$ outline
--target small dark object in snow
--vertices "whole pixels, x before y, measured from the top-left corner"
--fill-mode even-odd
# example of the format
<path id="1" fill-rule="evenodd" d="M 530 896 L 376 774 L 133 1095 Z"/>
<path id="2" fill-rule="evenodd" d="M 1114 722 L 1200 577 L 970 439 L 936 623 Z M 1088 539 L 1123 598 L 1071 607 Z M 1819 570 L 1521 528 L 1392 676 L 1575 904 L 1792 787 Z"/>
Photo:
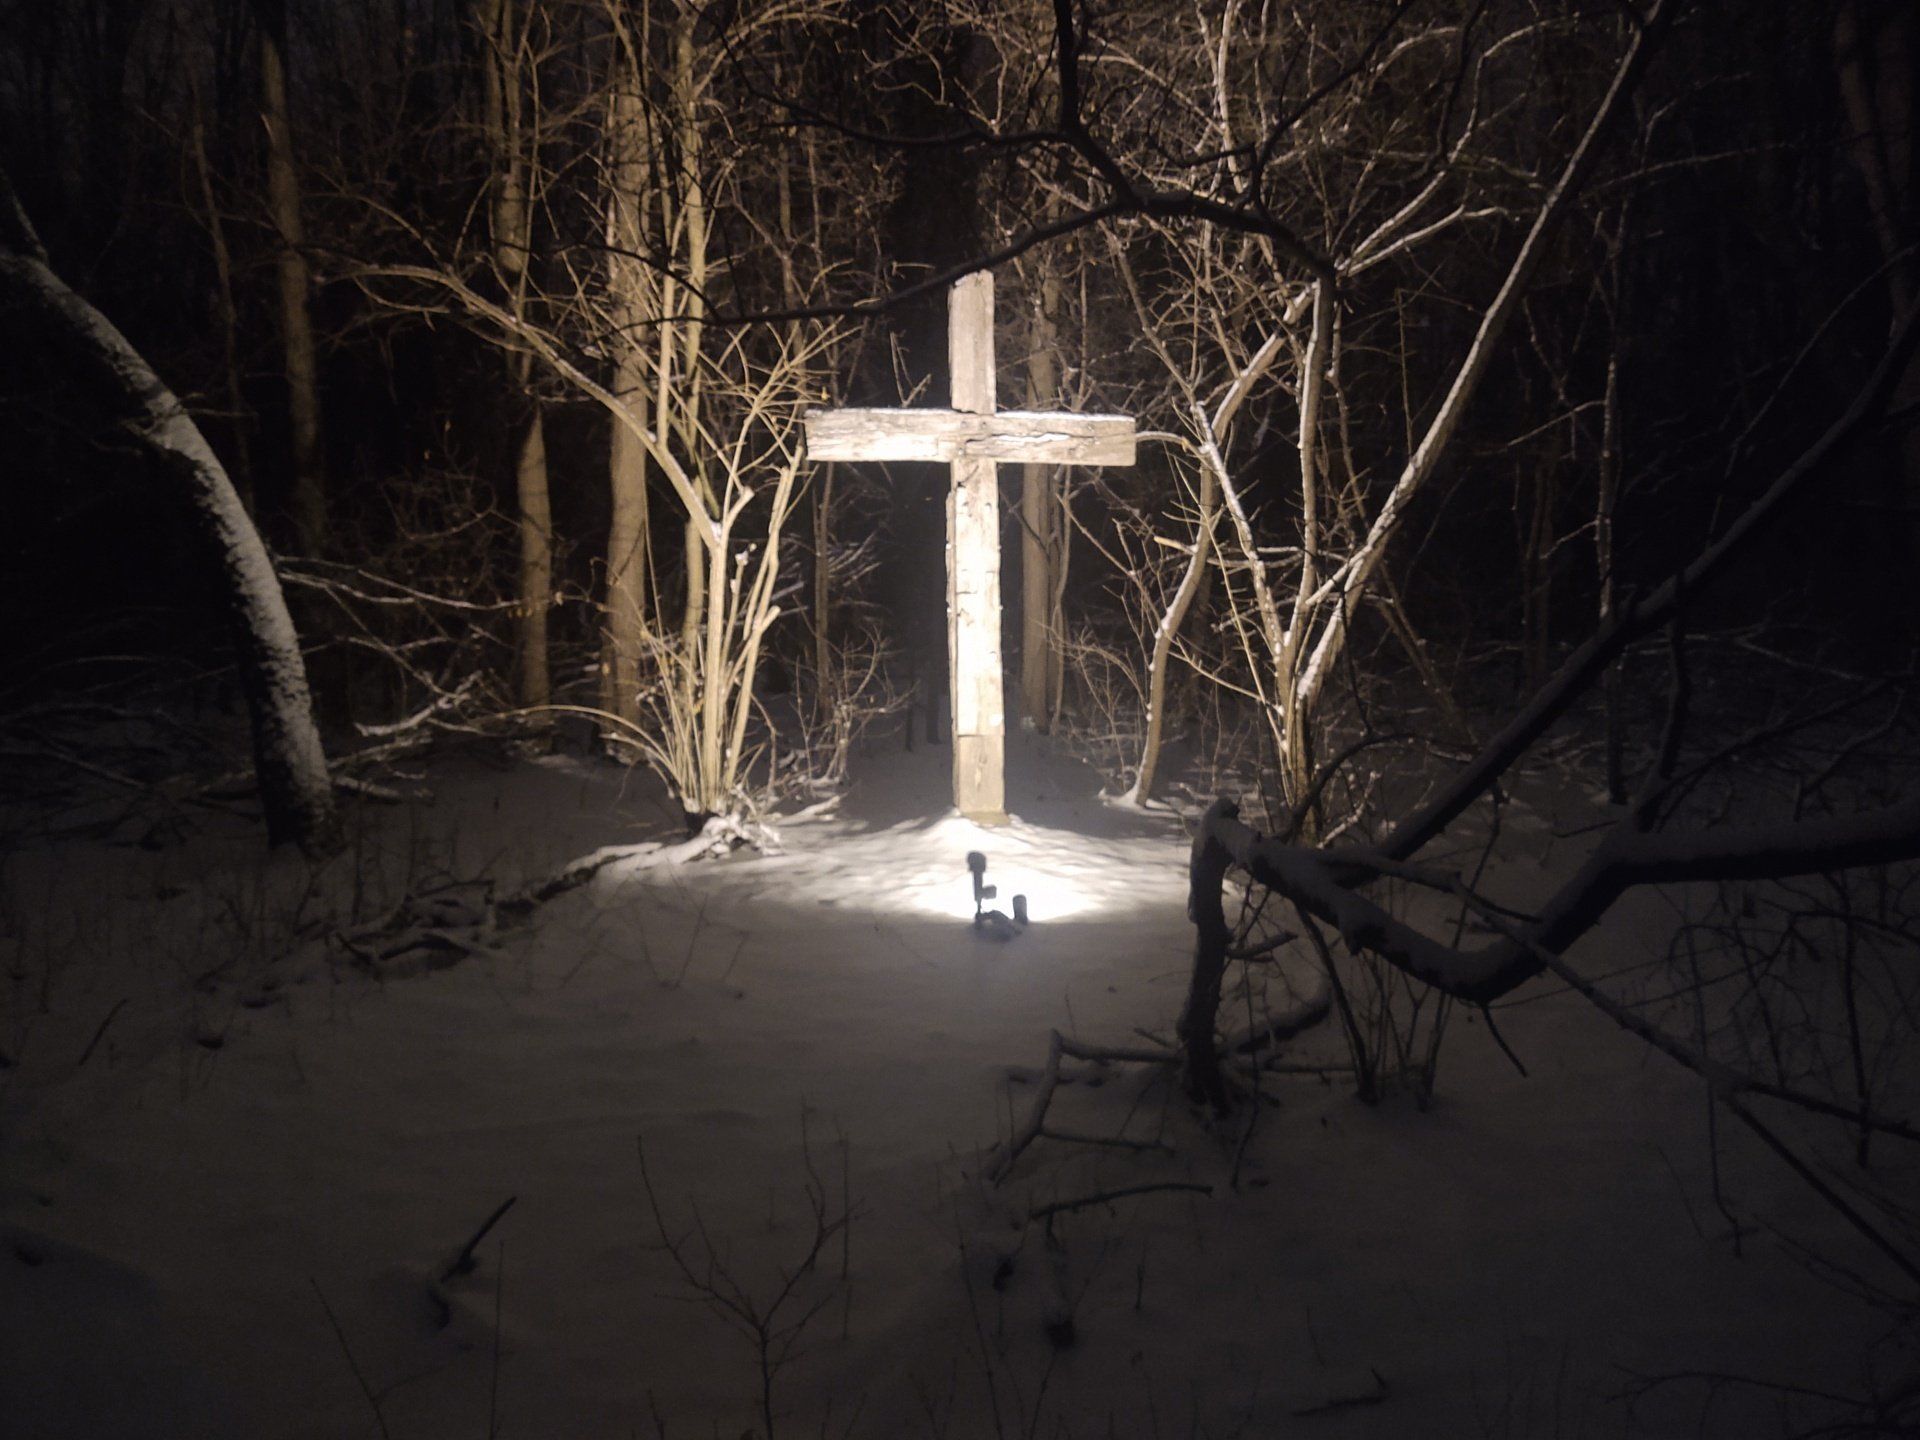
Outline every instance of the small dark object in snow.
<path id="1" fill-rule="evenodd" d="M 218 1034 L 207 1034 L 197 1036 L 194 1043 L 209 1051 L 217 1051 L 223 1048 L 225 1036 Z"/>
<path id="2" fill-rule="evenodd" d="M 997 1292 L 1004 1291 L 1013 1276 L 1015 1268 L 1014 1256 L 1008 1255 L 1000 1258 L 996 1264 L 991 1281 L 992 1288 Z"/>
<path id="3" fill-rule="evenodd" d="M 1074 1320 L 1070 1313 L 1049 1318 L 1044 1325 L 1045 1334 L 1055 1348 L 1063 1350 L 1071 1347 L 1077 1342 L 1077 1331 Z"/>
<path id="4" fill-rule="evenodd" d="M 976 933 L 986 938 L 1003 943 L 1015 938 L 1021 933 L 1019 927 L 1002 912 L 994 910 L 976 914 L 973 923 Z"/>
<path id="5" fill-rule="evenodd" d="M 1013 918 L 998 910 L 985 910 L 985 902 L 997 897 L 997 887 L 984 883 L 986 856 L 980 851 L 970 851 L 965 858 L 971 875 L 975 911 L 973 922 L 976 932 L 998 942 L 1004 942 L 1016 937 L 1027 923 L 1026 896 L 1018 895 L 1012 896 Z"/>
<path id="6" fill-rule="evenodd" d="M 986 858 L 981 851 L 969 851 L 966 857 L 966 862 L 972 878 L 972 886 L 976 909 L 976 921 L 981 914 L 983 901 L 995 898 L 997 894 L 997 887 L 986 885 L 984 881 Z"/>
<path id="7" fill-rule="evenodd" d="M 511 1195 L 498 1205 L 468 1240 L 442 1268 L 438 1278 L 443 1283 L 459 1276 L 471 1273 L 477 1266 L 476 1251 L 481 1242 L 517 1201 L 517 1195 Z"/>

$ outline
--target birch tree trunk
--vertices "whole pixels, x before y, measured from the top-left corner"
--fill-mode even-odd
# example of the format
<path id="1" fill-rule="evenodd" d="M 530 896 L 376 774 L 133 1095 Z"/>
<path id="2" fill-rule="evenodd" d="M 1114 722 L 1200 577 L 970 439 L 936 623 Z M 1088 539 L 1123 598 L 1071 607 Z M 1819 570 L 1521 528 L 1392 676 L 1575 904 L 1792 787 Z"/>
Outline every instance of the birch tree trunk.
<path id="1" fill-rule="evenodd" d="M 1157 626 L 1149 658 L 1147 714 L 1138 775 L 1127 800 L 1136 805 L 1151 799 L 1164 732 L 1168 672 L 1172 646 L 1198 592 L 1210 560 L 1214 524 L 1219 509 L 1215 471 L 1202 465 L 1200 475 L 1199 512 L 1193 547 L 1185 570 L 1168 607 Z"/>
<path id="2" fill-rule="evenodd" d="M 119 413 L 193 512 L 196 529 L 218 557 L 236 647 L 239 676 L 249 709 L 255 765 L 270 843 L 294 842 L 311 855 L 325 853 L 337 844 L 337 823 L 325 758 L 313 716 L 302 653 L 272 562 L 229 477 L 180 401 L 110 321 L 54 274 L 4 172 L 0 172 L 0 292 L 9 308 L 37 323 Z"/>
<path id="3" fill-rule="evenodd" d="M 647 633 L 648 558 L 650 530 L 645 449 L 629 428 L 615 423 L 610 438 L 608 477 L 611 510 L 606 563 L 605 673 L 607 684 L 602 708 L 628 722 L 638 721 L 639 665 Z M 647 410 L 646 366 L 643 358 L 630 348 L 622 351 L 616 366 L 615 393 L 633 408 L 644 426 Z"/>
<path id="4" fill-rule="evenodd" d="M 1299 364 L 1298 426 L 1296 444 L 1300 474 L 1302 565 L 1293 614 L 1281 654 L 1281 674 L 1277 692 L 1282 696 L 1285 735 L 1284 760 L 1288 802 L 1297 806 L 1310 789 L 1313 777 L 1312 722 L 1318 691 L 1301 685 L 1299 671 L 1311 597 L 1320 586 L 1323 548 L 1322 493 L 1326 475 L 1321 456 L 1320 419 L 1335 322 L 1333 293 L 1325 282 L 1313 283 L 1309 337 Z M 1304 833 L 1318 824 L 1318 815 L 1303 812 L 1296 823 Z M 1250 564 L 1258 559 L 1250 553 Z"/>
<path id="5" fill-rule="evenodd" d="M 276 272 L 290 432 L 291 486 L 290 507 L 298 544 L 303 554 L 320 555 L 329 547 L 329 527 L 321 441 L 318 378 L 310 308 L 310 270 L 306 259 L 301 197 L 292 141 L 286 76 L 284 9 L 267 0 L 260 7 L 260 59 L 262 115 L 268 139 L 267 170 L 269 211 L 280 241 Z"/>
<path id="6" fill-rule="evenodd" d="M 531 401 L 531 412 L 516 460 L 519 555 L 518 580 L 519 620 L 517 641 L 519 698 L 522 705 L 533 710 L 551 703 L 548 626 L 553 591 L 553 561 L 548 470 L 543 415 L 538 399 Z M 522 388 L 528 376 L 525 365 L 515 365 Z"/>
<path id="7" fill-rule="evenodd" d="M 1021 615 L 1021 708 L 1028 722 L 1043 732 L 1049 727 L 1055 698 L 1052 689 L 1059 638 L 1054 611 L 1056 557 L 1065 535 L 1054 496 L 1054 467 L 1029 463 L 1022 468 L 1021 509 L 1022 596 Z M 1059 380 L 1057 318 L 1060 300 L 1059 280 L 1050 270 L 1042 278 L 1034 312 L 1027 375 L 1027 404 L 1031 410 L 1054 410 Z"/>
<path id="8" fill-rule="evenodd" d="M 662 312 L 662 284 L 641 258 L 653 247 L 648 225 L 653 217 L 652 120 L 639 89 L 647 80 L 649 41 L 644 11 L 638 35 L 623 33 L 623 44 L 633 49 L 614 84 L 607 129 L 609 190 L 607 199 L 608 283 L 614 365 L 613 391 L 644 430 L 653 415 L 665 414 L 664 399 L 673 382 L 670 329 L 656 324 Z M 607 545 L 602 709 L 630 724 L 639 720 L 640 666 L 648 635 L 651 548 L 646 449 L 632 427 L 615 424 L 610 437 L 608 463 L 610 525 Z M 649 382 L 660 387 L 650 407 Z"/>
<path id="9" fill-rule="evenodd" d="M 837 682 L 830 678 L 834 663 L 831 646 L 831 571 L 829 562 L 831 541 L 831 510 L 835 467 L 828 463 L 819 466 L 813 483 L 811 519 L 813 554 L 811 613 L 813 659 L 817 691 L 816 702 L 817 712 L 823 721 L 830 718 L 839 699 Z"/>
<path id="10" fill-rule="evenodd" d="M 484 127 L 494 166 L 490 208 L 495 266 L 507 288 L 510 313 L 521 322 L 526 318 L 531 238 L 528 174 L 531 163 L 521 101 L 520 40 L 512 0 L 478 0 L 475 16 L 484 38 Z M 519 351 L 509 362 L 510 384 L 528 401 L 529 411 L 516 453 L 515 488 L 518 530 L 516 673 L 518 697 L 521 706 L 535 710 L 551 703 L 548 626 L 553 585 L 552 528 L 544 418 L 537 399 L 530 395 L 531 356 Z"/>
<path id="11" fill-rule="evenodd" d="M 709 273 L 707 205 L 695 40 L 697 15 L 689 10 L 673 25 L 671 106 L 677 184 L 667 228 L 675 251 L 682 259 L 687 283 L 676 292 L 670 282 L 662 312 L 677 323 L 660 326 L 660 372 L 663 386 L 673 371 L 677 342 L 679 379 L 674 405 L 674 426 L 688 455 L 700 456 L 704 375 L 701 350 Z M 696 731 L 698 788 L 687 808 L 690 828 L 711 815 L 727 812 L 732 768 L 723 752 L 728 691 L 727 654 L 729 599 L 737 599 L 738 578 L 727 575 L 731 517 L 716 495 L 703 463 L 694 467 L 703 513 L 698 519 L 690 515 L 685 533 L 686 574 L 682 637 L 689 717 Z M 777 531 L 770 533 L 769 545 L 777 544 Z"/>

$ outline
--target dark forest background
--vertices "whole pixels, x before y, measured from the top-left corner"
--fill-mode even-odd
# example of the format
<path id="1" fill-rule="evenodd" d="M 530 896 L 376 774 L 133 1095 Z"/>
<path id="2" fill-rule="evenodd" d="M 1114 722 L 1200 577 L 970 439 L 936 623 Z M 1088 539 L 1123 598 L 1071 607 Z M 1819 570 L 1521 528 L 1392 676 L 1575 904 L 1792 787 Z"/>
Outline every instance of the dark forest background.
<path id="1" fill-rule="evenodd" d="M 1046 7 L 337 0 L 21 1 L 0 10 L 0 157 L 59 274 L 120 327 L 196 417 L 275 552 L 308 578 L 291 588 L 331 749 L 459 691 L 433 723 L 481 728 L 551 697 L 653 723 L 618 694 L 667 660 L 610 661 L 611 552 L 617 419 L 458 294 L 520 308 L 590 379 L 616 381 L 619 346 L 692 313 L 659 289 L 690 257 L 666 212 L 698 177 L 710 214 L 701 315 L 751 352 L 796 309 L 835 338 L 809 360 L 803 390 L 857 403 L 944 400 L 942 274 L 1000 254 L 1002 405 L 1044 371 L 1047 404 L 1136 413 L 1144 429 L 1179 430 L 1185 404 L 1150 342 L 1178 345 L 1203 313 L 1246 348 L 1311 273 L 1190 214 L 1090 213 L 1121 192 L 1090 150 L 1058 130 L 1058 13 Z M 1608 603 L 1661 582 L 1853 398 L 1911 287 L 1913 14 L 1896 0 L 1760 5 L 1699 0 L 1658 17 L 1659 41 L 1553 229 L 1435 478 L 1416 494 L 1381 574 L 1402 625 L 1464 699 L 1495 706 L 1535 685 Z M 1330 258 L 1439 174 L 1445 183 L 1411 226 L 1463 216 L 1340 285 L 1339 425 L 1349 454 L 1347 539 L 1413 447 L 1642 12 L 1621 0 L 1225 7 L 1172 21 L 1151 4 L 1071 6 L 1087 136 L 1147 191 L 1220 196 L 1240 218 L 1272 219 Z M 184 506 L 32 325 L 11 324 L 1 358 L 6 705 L 109 681 L 220 684 L 224 601 Z M 1040 729 L 1072 728 L 1113 682 L 1140 728 L 1151 625 L 1174 587 L 1176 551 L 1141 540 L 1192 518 L 1184 458 L 1147 446 L 1136 470 L 1035 480 L 1005 466 L 1010 664 L 1048 643 L 1059 692 L 1025 702 Z M 831 492 L 802 473 L 782 535 L 781 600 L 752 683 L 817 714 L 868 650 L 872 707 L 940 686 L 940 470 L 842 468 Z M 1877 431 L 1701 605 L 1705 624 L 1766 624 L 1772 641 L 1861 667 L 1903 666 L 1914 616 L 1913 451 Z M 1228 448 L 1262 545 L 1299 544 L 1298 354 L 1257 386 Z M 550 679 L 527 685 L 516 483 L 529 415 L 539 410 L 551 511 Z M 642 460 L 639 624 L 671 635 L 687 607 L 686 543 L 657 462 Z M 1023 622 L 1020 485 L 1059 485 L 1074 509 L 1052 541 L 1059 610 Z M 1184 645 L 1217 674 L 1227 669 L 1233 582 L 1203 584 Z M 1244 153 L 1220 146 L 1202 41 L 1234 38 Z M 1420 680 L 1376 609 L 1353 620 L 1371 675 Z M 418 591 L 418 614 L 354 602 L 353 574 Z M 622 185 L 662 194 L 623 249 L 612 229 Z M 508 173 L 533 196 L 521 263 L 499 207 Z M 1240 722 L 1176 683 L 1189 735 Z M 616 112 L 625 93 L 647 132 L 623 172 Z M 1233 365 L 1190 352 L 1188 379 L 1217 396 Z M 291 355 L 288 309 L 305 309 L 312 359 Z M 1596 505 L 1611 521 L 1610 558 L 1595 552 Z M 317 410 L 317 440 L 300 439 L 299 404 Z M 675 89 L 682 43 L 698 95 Z"/>

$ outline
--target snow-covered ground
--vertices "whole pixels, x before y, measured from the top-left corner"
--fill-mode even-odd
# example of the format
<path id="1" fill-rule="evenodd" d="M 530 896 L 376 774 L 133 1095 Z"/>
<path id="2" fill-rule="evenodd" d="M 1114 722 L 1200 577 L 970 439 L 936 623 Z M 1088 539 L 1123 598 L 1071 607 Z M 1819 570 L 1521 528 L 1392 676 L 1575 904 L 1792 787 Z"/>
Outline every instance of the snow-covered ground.
<path id="1" fill-rule="evenodd" d="M 0 1054 L 0 1433 L 9 1436 L 736 1436 L 760 1433 L 763 1374 L 751 1328 L 822 1234 L 817 1261 L 772 1316 L 776 1434 L 874 1436 L 1774 1436 L 1829 1413 L 1752 1387 L 1672 1383 L 1628 1401 L 1641 1377 L 1700 1371 L 1852 1393 L 1912 1360 L 1879 1343 L 1888 1323 L 1786 1254 L 1785 1237 L 1873 1273 L 1874 1263 L 1773 1159 L 1722 1127 L 1721 1187 L 1746 1231 L 1739 1255 L 1711 1195 L 1702 1087 L 1568 995 L 1532 991 L 1500 1012 L 1502 1032 L 1532 1072 L 1523 1079 L 1470 1018 L 1455 1023 L 1430 1113 L 1397 1096 L 1367 1108 L 1339 1076 L 1270 1075 L 1267 1106 L 1213 1122 L 1137 1070 L 1061 1090 L 1056 1125 L 1158 1142 L 1126 1153 L 1041 1141 L 998 1189 L 980 1184 L 983 1158 L 1029 1098 L 1053 1027 L 1096 1044 L 1170 1033 L 1189 962 L 1181 825 L 1103 805 L 1083 771 L 1023 750 L 1009 785 L 1015 826 L 982 832 L 942 809 L 945 751 L 872 752 L 838 811 L 783 827 L 784 852 L 683 864 L 618 863 L 448 966 L 380 980 L 326 958 L 325 935 L 343 909 L 378 919 L 408 890 L 489 874 L 503 892 L 601 844 L 673 836 L 651 785 L 584 760 L 442 770 L 431 805 L 358 811 L 352 847 L 318 874 L 236 822 L 159 850 L 70 844 L 15 851 L 0 870 L 0 945 L 11 977 Z M 1538 890 L 1576 851 L 1549 836 L 1582 816 L 1519 806 L 1509 891 Z M 1579 953 L 1597 972 L 1659 947 L 1672 913 L 1652 898 L 1628 907 Z M 978 848 L 1001 898 L 1026 894 L 1033 924 L 1004 942 L 975 930 L 965 855 Z M 1035 1209 L 1108 1189 L 1178 1180 L 1212 1192 L 1163 1190 L 1033 1221 Z M 436 1278 L 468 1237 L 511 1196 L 469 1274 Z M 1326 1026 L 1294 1043 L 1293 1061 L 1339 1063 L 1339 1035 Z M 662 1248 L 653 1202 L 688 1271 Z"/>

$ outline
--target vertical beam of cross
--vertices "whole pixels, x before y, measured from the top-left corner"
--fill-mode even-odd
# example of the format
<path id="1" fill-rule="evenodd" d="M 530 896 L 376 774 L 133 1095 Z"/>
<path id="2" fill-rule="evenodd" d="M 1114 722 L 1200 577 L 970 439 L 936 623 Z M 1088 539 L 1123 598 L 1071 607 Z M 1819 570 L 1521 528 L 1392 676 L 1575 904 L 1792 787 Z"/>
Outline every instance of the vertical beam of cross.
<path id="1" fill-rule="evenodd" d="M 953 461 L 948 507 L 949 682 L 952 708 L 953 780 L 956 804 L 967 817 L 986 824 L 1006 823 L 1004 780 L 1005 732 L 1001 627 L 998 481 L 996 460 L 961 453 Z M 993 279 L 983 270 L 960 279 L 951 291 L 949 339 L 952 410 L 991 417 L 997 408 L 993 349 Z"/>
<path id="2" fill-rule="evenodd" d="M 949 301 L 951 402 L 949 409 L 821 409 L 804 416 L 809 456 L 814 461 L 933 461 L 951 465 L 951 482 L 947 505 L 948 637 L 955 804 L 963 814 L 981 824 L 1005 824 L 1005 729 L 1001 643 L 998 462 L 1126 466 L 1135 463 L 1135 426 L 1130 416 L 997 411 L 993 345 L 993 284 L 990 272 L 968 274 L 954 285 Z"/>

